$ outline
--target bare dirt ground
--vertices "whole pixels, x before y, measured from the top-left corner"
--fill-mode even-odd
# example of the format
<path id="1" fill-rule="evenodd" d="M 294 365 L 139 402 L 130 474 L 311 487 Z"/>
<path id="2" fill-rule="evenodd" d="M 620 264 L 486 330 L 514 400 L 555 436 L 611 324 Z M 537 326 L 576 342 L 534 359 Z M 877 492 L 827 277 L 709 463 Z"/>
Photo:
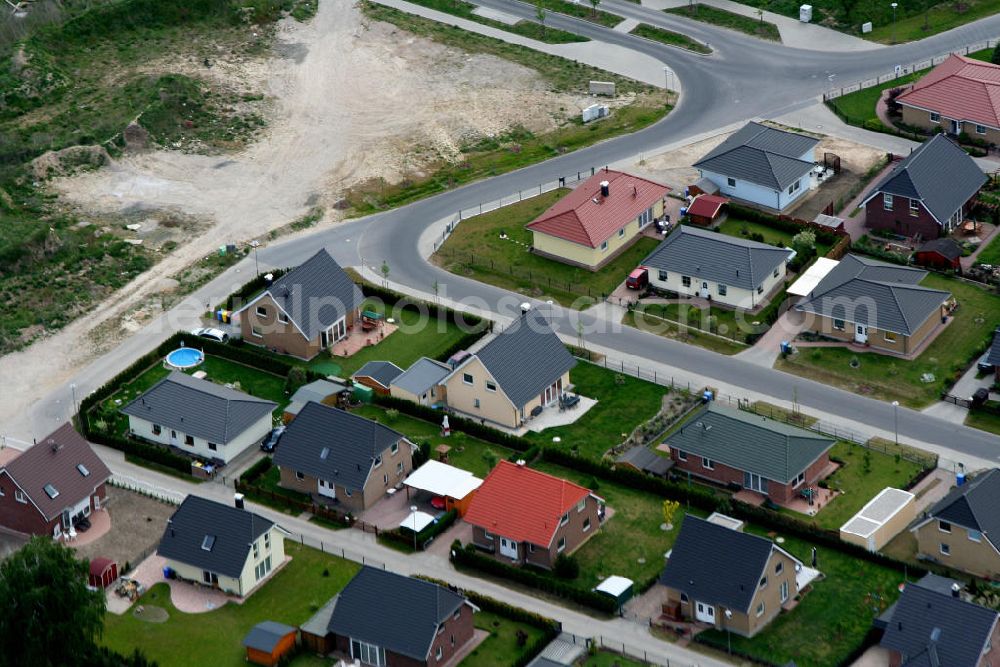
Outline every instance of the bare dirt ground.
<path id="1" fill-rule="evenodd" d="M 111 518 L 111 528 L 109 532 L 92 543 L 76 548 L 77 557 L 86 561 L 95 557 L 106 557 L 116 561 L 121 572 L 127 562 L 136 566 L 146 552 L 154 548 L 162 535 L 167 520 L 177 508 L 173 505 L 130 491 L 114 487 L 107 487 L 108 499 L 107 510 Z"/>

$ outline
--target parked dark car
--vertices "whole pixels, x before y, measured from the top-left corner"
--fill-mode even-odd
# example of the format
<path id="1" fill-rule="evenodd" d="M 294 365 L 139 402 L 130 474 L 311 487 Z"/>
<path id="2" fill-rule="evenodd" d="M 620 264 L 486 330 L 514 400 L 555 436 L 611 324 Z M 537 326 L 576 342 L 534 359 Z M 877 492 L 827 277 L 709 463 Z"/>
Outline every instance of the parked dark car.
<path id="1" fill-rule="evenodd" d="M 977 364 L 977 370 L 982 373 L 991 373 L 995 370 L 995 366 L 988 361 L 990 354 L 989 350 L 978 359 Z"/>
<path id="2" fill-rule="evenodd" d="M 644 267 L 638 267 L 630 273 L 626 280 L 626 288 L 634 290 L 641 290 L 646 288 L 649 283 L 648 270 Z"/>
<path id="3" fill-rule="evenodd" d="M 274 451 L 280 439 L 286 428 L 283 424 L 272 429 L 262 441 L 260 446 L 262 450 L 269 453 Z"/>

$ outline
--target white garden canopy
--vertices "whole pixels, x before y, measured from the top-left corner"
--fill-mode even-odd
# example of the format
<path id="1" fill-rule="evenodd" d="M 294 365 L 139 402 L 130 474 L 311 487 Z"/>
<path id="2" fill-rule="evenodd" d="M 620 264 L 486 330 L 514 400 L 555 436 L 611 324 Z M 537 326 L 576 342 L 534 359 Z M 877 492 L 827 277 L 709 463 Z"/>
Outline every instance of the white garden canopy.
<path id="1" fill-rule="evenodd" d="M 413 473 L 404 481 L 405 485 L 411 488 L 428 492 L 434 495 L 460 500 L 475 490 L 482 484 L 482 480 L 476 477 L 469 472 L 438 461 L 431 460 L 427 462 Z"/>

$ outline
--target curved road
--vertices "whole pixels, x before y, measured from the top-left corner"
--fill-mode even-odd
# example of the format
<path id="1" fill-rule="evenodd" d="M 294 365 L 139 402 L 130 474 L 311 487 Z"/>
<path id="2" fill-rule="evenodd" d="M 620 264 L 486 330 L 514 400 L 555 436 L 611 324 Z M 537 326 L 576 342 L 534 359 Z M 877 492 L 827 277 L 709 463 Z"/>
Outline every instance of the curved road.
<path id="1" fill-rule="evenodd" d="M 844 54 L 792 49 L 619 0 L 605 0 L 600 7 L 628 18 L 681 32 L 710 44 L 716 52 L 707 58 L 552 12 L 546 25 L 589 37 L 595 41 L 618 44 L 668 64 L 682 81 L 683 94 L 677 108 L 662 121 L 634 133 L 389 211 L 266 247 L 258 253 L 262 266 L 294 266 L 325 245 L 343 265 L 389 263 L 392 282 L 429 295 L 438 283 L 441 293 L 456 301 L 477 304 L 486 311 L 508 310 L 525 297 L 460 277 L 433 267 L 419 250 L 421 236 L 437 222 L 459 211 L 560 177 L 627 159 L 753 118 L 772 117 L 816 103 L 816 97 L 830 87 L 830 74 L 838 82 L 848 83 L 891 71 L 894 65 L 914 62 L 1000 34 L 1000 15 L 910 44 Z M 666 365 L 714 384 L 740 387 L 744 396 L 773 397 L 788 401 L 794 392 L 804 408 L 859 422 L 891 433 L 895 421 L 892 405 L 609 322 L 591 315 L 554 307 L 554 323 L 564 335 L 575 336 L 579 321 L 587 330 L 586 341 L 623 354 Z M 244 281 L 252 259 L 241 264 L 243 279 L 233 269 L 200 290 L 187 302 L 126 341 L 121 347 L 90 365 L 75 378 L 77 399 L 98 386 L 176 328 L 193 326 L 205 303 L 228 293 L 234 283 Z M 1000 437 L 959 426 L 913 410 L 899 409 L 899 436 L 990 460 L 1000 455 Z M 36 436 L 70 414 L 72 394 L 67 386 L 34 406 L 31 420 Z M 475 0 L 478 3 L 532 20 L 535 7 L 514 0 Z"/>

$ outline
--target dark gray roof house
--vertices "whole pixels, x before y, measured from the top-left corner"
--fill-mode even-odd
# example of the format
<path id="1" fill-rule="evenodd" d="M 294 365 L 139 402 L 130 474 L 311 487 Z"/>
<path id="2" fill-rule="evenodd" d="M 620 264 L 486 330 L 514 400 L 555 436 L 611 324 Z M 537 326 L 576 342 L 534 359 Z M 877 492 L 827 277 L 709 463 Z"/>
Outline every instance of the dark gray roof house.
<path id="1" fill-rule="evenodd" d="M 989 353 L 987 358 L 989 363 L 999 370 L 1000 370 L 1000 328 L 994 334 L 993 340 L 989 349 Z"/>
<path id="2" fill-rule="evenodd" d="M 712 402 L 690 418 L 681 429 L 666 438 L 665 444 L 680 451 L 709 459 L 741 471 L 753 473 L 782 484 L 790 483 L 833 446 L 836 441 L 823 435 L 749 412 L 720 405 Z"/>
<path id="3" fill-rule="evenodd" d="M 796 307 L 799 310 L 849 322 L 862 324 L 879 330 L 910 336 L 915 332 L 931 317 L 938 317 L 942 306 L 951 296 L 949 292 L 923 287 L 918 284 L 928 274 L 924 270 L 881 262 L 870 258 L 849 254 L 842 259 Z"/>
<path id="4" fill-rule="evenodd" d="M 902 667 L 978 667 L 990 663 L 991 651 L 1000 652 L 989 644 L 1000 615 L 995 611 L 964 600 L 948 592 L 943 592 L 917 584 L 908 584 L 898 600 L 881 639 L 881 647 L 900 655 Z"/>
<path id="5" fill-rule="evenodd" d="M 772 190 L 783 190 L 809 172 L 815 165 L 810 153 L 820 141 L 816 138 L 768 127 L 755 122 L 750 122 L 733 134 L 693 166 L 699 169 L 763 186 Z M 802 159 L 808 152 L 810 159 Z"/>
<path id="6" fill-rule="evenodd" d="M 745 533 L 707 521 L 693 515 L 686 515 L 666 566 L 660 578 L 661 584 L 682 592 L 696 600 L 748 613 L 769 558 L 774 550 L 784 551 L 769 539 Z"/>
<path id="7" fill-rule="evenodd" d="M 774 270 L 787 262 L 793 254 L 792 250 L 689 226 L 680 226 L 643 260 L 642 265 L 700 279 L 709 280 L 735 288 L 754 290 L 773 274 Z"/>
<path id="8" fill-rule="evenodd" d="M 278 278 L 271 286 L 240 309 L 237 313 L 252 306 L 264 295 L 270 296 L 307 340 L 312 340 L 331 327 L 348 313 L 359 308 L 364 300 L 363 293 L 325 248 L 321 249 L 308 260 Z"/>
<path id="9" fill-rule="evenodd" d="M 329 633 L 378 646 L 390 652 L 426 663 L 439 626 L 464 605 L 471 606 L 465 597 L 437 584 L 370 567 L 363 567 L 337 596 L 327 628 Z"/>
<path id="10" fill-rule="evenodd" d="M 156 553 L 161 557 L 223 576 L 237 578 L 241 576 L 253 543 L 274 526 L 273 522 L 249 511 L 189 494 L 171 517 L 161 539 Z"/>
<path id="11" fill-rule="evenodd" d="M 638 470 L 655 476 L 664 477 L 675 464 L 669 457 L 659 455 L 647 447 L 643 446 L 639 446 L 628 449 L 615 460 L 619 463 L 628 465 Z"/>
<path id="12" fill-rule="evenodd" d="M 402 374 L 403 370 L 391 362 L 385 361 L 369 361 L 351 375 L 351 379 L 368 378 L 387 390 L 391 386 L 392 381 Z"/>
<path id="13" fill-rule="evenodd" d="M 954 579 L 937 575 L 929 572 L 916 582 L 908 582 L 906 586 L 918 586 L 939 594 L 952 596 L 956 591 L 960 594 L 963 587 L 961 583 Z M 872 622 L 874 628 L 885 631 L 892 619 L 893 614 L 896 608 L 896 603 L 894 602 Z"/>
<path id="14" fill-rule="evenodd" d="M 121 413 L 218 444 L 225 444 L 234 440 L 247 430 L 255 425 L 266 415 L 270 415 L 277 406 L 275 402 L 257 398 L 247 394 L 204 379 L 199 379 L 175 370 L 154 385 L 140 396 L 121 409 Z"/>
<path id="15" fill-rule="evenodd" d="M 479 359 L 496 381 L 501 389 L 515 406 L 522 406 L 539 395 L 565 373 L 575 366 L 576 361 L 560 340 L 545 315 L 535 310 L 529 310 L 522 314 L 472 356 Z M 460 372 L 462 365 L 453 372 Z"/>
<path id="16" fill-rule="evenodd" d="M 980 532 L 996 549 L 1000 550 L 1000 469 L 995 468 L 978 475 L 961 486 L 957 486 L 927 511 L 924 517 L 913 526 L 914 531 L 929 521 L 936 520 L 945 521 L 967 529 Z"/>
<path id="17" fill-rule="evenodd" d="M 310 401 L 304 405 L 294 420 L 289 423 L 272 460 L 275 465 L 337 484 L 353 492 L 363 490 L 376 463 L 376 457 L 393 444 L 405 440 L 403 435 L 374 421 L 339 409 Z"/>
<path id="18" fill-rule="evenodd" d="M 422 357 L 416 361 L 405 371 L 392 380 L 390 388 L 396 388 L 419 397 L 434 387 L 440 384 L 442 380 L 451 373 L 452 368 L 446 364 L 426 357 Z"/>
<path id="19" fill-rule="evenodd" d="M 986 181 L 986 176 L 971 157 L 944 134 L 938 134 L 918 146 L 872 189 L 861 204 L 863 206 L 876 195 L 884 193 L 919 201 L 938 223 L 943 225 L 977 193 Z"/>

